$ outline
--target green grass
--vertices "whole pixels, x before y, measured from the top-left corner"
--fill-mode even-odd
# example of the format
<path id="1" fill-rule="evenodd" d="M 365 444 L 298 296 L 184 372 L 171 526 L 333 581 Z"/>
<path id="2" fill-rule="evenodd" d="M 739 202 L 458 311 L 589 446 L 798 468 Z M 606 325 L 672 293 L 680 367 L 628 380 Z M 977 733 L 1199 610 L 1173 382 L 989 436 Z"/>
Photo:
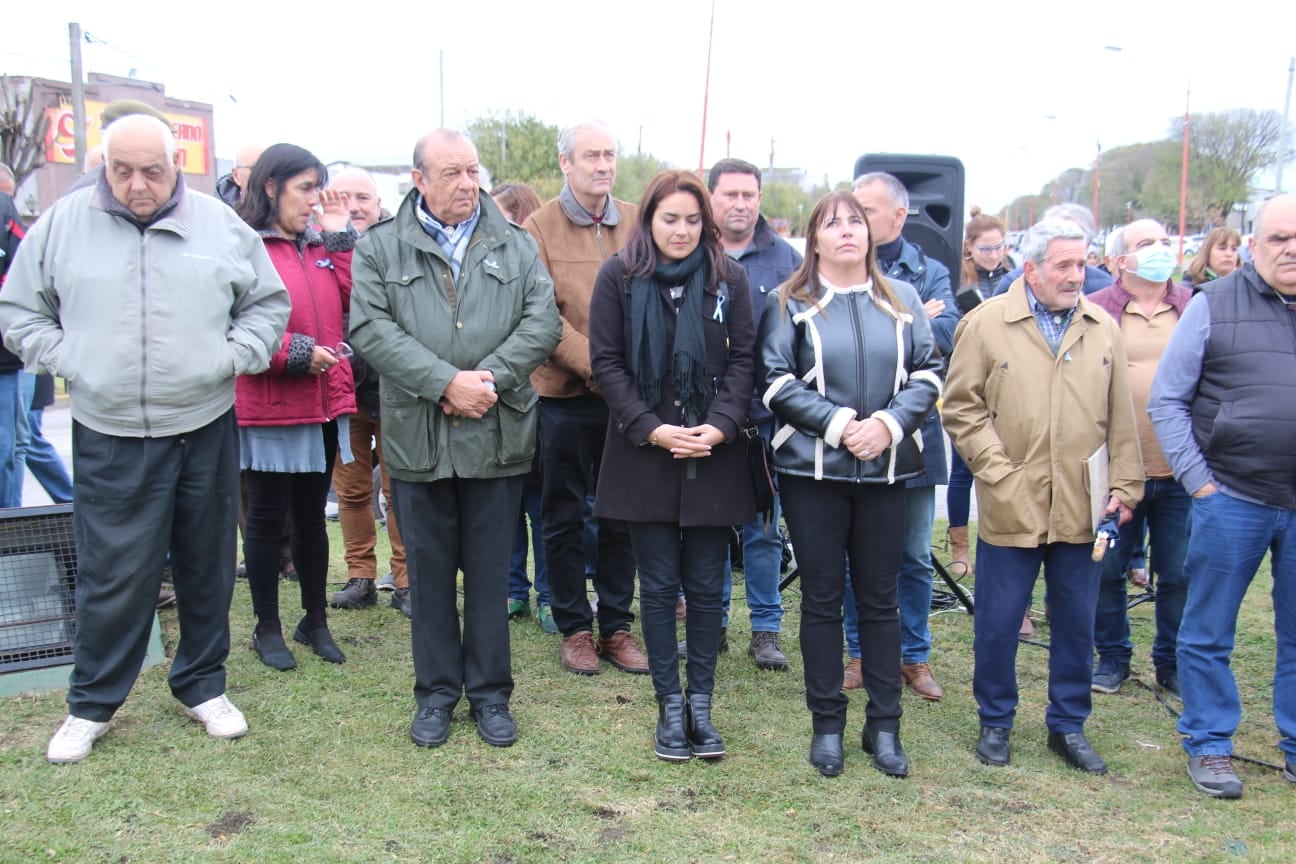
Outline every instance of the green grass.
<path id="1" fill-rule="evenodd" d="M 794 587 L 785 593 L 784 648 L 793 663 L 790 674 L 757 672 L 744 653 L 749 625 L 738 579 L 730 652 L 720 659 L 714 710 L 731 755 L 717 763 L 666 764 L 651 754 L 655 706 L 649 679 L 605 668 L 598 677 L 571 676 L 557 664 L 557 637 L 544 635 L 534 620 L 510 624 L 520 737 L 516 747 L 496 750 L 480 742 L 462 704 L 445 747 L 427 751 L 409 743 L 412 673 L 407 619 L 388 607 L 330 614 L 333 630 L 350 661 L 338 668 L 298 649 L 299 670 L 278 674 L 259 664 L 250 649 L 251 613 L 247 587 L 240 581 L 235 596 L 228 693 L 247 715 L 252 731 L 238 742 L 215 742 L 180 714 L 166 687 L 165 665 L 147 671 L 88 761 L 70 767 L 45 764 L 44 745 L 66 712 L 62 692 L 0 701 L 0 862 L 115 862 L 1031 862 L 1296 861 L 1292 789 L 1273 769 L 1241 764 L 1247 797 L 1237 802 L 1213 801 L 1192 789 L 1171 714 L 1151 690 L 1152 607 L 1133 610 L 1137 678 L 1115 696 L 1097 695 L 1088 735 L 1111 765 L 1110 775 L 1096 779 L 1069 769 L 1045 748 L 1046 653 L 1024 644 L 1018 664 L 1022 693 L 1011 768 L 984 768 L 972 755 L 978 726 L 970 689 L 972 620 L 958 611 L 935 616 L 933 667 L 947 694 L 938 705 L 906 695 L 902 735 L 914 772 L 906 781 L 884 778 L 858 749 L 863 694 L 852 694 L 846 773 L 837 779 L 822 779 L 806 762 L 809 731 L 796 638 L 799 600 Z M 1237 753 L 1279 763 L 1270 702 L 1275 654 L 1267 568 L 1249 595 L 1234 665 L 1239 672 L 1245 715 L 1236 740 Z M 285 621 L 296 606 L 296 586 L 282 584 Z M 176 639 L 174 611 L 162 613 L 168 651 Z M 343 568 L 333 524 L 335 577 Z"/>

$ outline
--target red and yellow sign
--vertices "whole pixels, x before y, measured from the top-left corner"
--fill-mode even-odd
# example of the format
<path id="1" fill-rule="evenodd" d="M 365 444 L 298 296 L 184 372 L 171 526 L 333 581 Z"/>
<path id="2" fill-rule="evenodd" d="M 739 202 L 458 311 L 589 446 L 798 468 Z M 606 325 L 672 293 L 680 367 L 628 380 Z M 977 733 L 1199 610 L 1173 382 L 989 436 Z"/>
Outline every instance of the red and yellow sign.
<path id="1" fill-rule="evenodd" d="M 202 117 L 162 111 L 174 130 L 182 169 L 186 174 L 205 175 L 210 173 L 208 120 Z M 75 165 L 75 128 L 73 108 L 69 103 L 45 109 L 48 120 L 45 156 L 46 162 Z M 100 116 L 107 103 L 88 100 L 85 104 L 86 124 L 86 147 L 91 148 L 101 144 Z"/>

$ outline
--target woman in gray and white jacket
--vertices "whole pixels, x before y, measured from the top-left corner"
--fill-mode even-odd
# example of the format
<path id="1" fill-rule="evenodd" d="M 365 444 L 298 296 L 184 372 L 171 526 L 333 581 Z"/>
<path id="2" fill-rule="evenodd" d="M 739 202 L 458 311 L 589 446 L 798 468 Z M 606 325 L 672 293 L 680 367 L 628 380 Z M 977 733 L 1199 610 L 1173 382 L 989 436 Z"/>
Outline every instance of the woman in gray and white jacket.
<path id="1" fill-rule="evenodd" d="M 910 284 L 885 280 L 878 267 L 863 208 L 848 192 L 833 192 L 818 201 L 810 216 L 803 264 L 769 301 L 758 339 L 763 364 L 764 402 L 777 418 L 773 443 L 784 513 L 798 562 L 802 588 L 801 646 L 803 651 L 807 700 L 813 723 L 810 761 L 824 776 L 836 776 L 843 768 L 842 734 L 846 724 L 847 697 L 842 692 L 842 608 L 848 559 L 859 617 L 867 706 L 861 744 L 879 770 L 892 776 L 907 776 L 908 762 L 899 740 L 901 681 L 897 587 L 905 525 L 904 481 L 923 472 L 920 427 L 938 399 L 941 387 L 932 332 L 921 301 Z"/>

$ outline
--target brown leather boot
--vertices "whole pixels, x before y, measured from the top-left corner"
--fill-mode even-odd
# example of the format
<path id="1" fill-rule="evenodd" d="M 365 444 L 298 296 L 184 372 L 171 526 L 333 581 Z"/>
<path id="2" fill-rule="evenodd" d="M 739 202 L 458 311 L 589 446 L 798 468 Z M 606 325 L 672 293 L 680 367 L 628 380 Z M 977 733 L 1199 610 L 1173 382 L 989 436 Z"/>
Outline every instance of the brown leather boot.
<path id="1" fill-rule="evenodd" d="M 595 675 L 600 673 L 600 666 L 591 631 L 578 631 L 571 635 L 563 638 L 559 646 L 560 661 L 565 668 L 574 673 L 585 675 Z"/>
<path id="2" fill-rule="evenodd" d="M 598 654 L 620 670 L 631 674 L 646 674 L 650 671 L 647 657 L 639 647 L 633 635 L 628 631 L 617 631 L 609 637 L 599 640 L 597 648 Z"/>
<path id="3" fill-rule="evenodd" d="M 971 562 L 969 546 L 969 531 L 967 525 L 959 527 L 949 526 L 947 534 L 950 558 L 948 568 L 950 575 L 956 578 L 961 578 L 965 576 L 974 575 L 974 568 Z"/>
<path id="4" fill-rule="evenodd" d="M 862 658 L 850 658 L 845 666 L 843 676 L 843 690 L 862 689 L 863 685 L 862 664 Z"/>
<path id="5" fill-rule="evenodd" d="M 916 694 L 929 701 L 940 701 L 943 695 L 943 690 L 935 680 L 928 663 L 921 662 L 912 664 L 901 663 L 902 677 L 906 685 Z"/>

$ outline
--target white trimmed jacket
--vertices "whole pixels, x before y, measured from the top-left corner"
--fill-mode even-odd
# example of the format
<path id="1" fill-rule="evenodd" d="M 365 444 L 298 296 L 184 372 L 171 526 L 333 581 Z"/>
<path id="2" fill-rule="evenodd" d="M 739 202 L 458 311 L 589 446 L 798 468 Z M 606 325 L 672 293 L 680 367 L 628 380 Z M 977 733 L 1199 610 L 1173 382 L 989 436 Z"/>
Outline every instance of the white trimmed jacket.
<path id="1" fill-rule="evenodd" d="M 770 293 L 758 340 L 762 364 L 762 402 L 775 414 L 775 469 L 781 473 L 857 483 L 890 484 L 918 476 L 923 472 L 921 426 L 939 398 L 942 386 L 931 328 L 916 290 L 904 281 L 887 280 L 905 309 L 896 311 L 869 283 L 838 289 L 820 278 L 820 302 L 810 305 L 793 300 L 781 311 L 778 293 Z M 891 445 L 880 458 L 859 461 L 840 441 L 849 420 L 871 417 L 881 420 L 891 432 Z"/>

